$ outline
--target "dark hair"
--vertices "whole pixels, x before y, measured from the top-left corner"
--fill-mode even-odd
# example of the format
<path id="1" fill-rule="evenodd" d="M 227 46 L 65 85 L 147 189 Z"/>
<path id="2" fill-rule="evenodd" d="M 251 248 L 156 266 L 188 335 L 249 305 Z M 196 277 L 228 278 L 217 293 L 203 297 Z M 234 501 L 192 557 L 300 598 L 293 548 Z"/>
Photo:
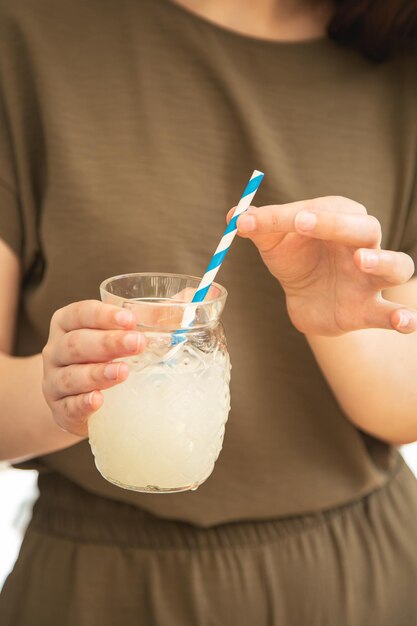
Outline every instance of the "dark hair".
<path id="1" fill-rule="evenodd" d="M 417 0 L 335 0 L 335 13 L 328 27 L 328 33 L 331 38 L 345 45 L 355 48 L 370 58 L 376 61 L 382 61 L 401 51 L 412 48 L 416 49 L 417 35 Z"/>

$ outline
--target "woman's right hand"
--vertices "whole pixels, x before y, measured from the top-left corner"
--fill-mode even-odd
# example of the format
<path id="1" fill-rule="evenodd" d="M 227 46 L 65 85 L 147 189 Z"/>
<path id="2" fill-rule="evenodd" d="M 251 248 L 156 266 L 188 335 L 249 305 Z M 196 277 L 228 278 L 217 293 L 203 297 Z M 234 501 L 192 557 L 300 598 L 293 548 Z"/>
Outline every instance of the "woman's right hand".
<path id="1" fill-rule="evenodd" d="M 144 350 L 145 338 L 135 330 L 136 324 L 132 312 L 95 300 L 86 300 L 70 304 L 60 309 L 52 316 L 48 341 L 42 353 L 44 370 L 43 385 L 43 393 L 56 423 L 64 430 L 81 437 L 88 436 L 87 420 L 90 415 L 101 407 L 104 400 L 100 390 L 111 387 L 123 381 L 128 377 L 129 369 L 127 364 L 113 359 L 135 355 Z"/>

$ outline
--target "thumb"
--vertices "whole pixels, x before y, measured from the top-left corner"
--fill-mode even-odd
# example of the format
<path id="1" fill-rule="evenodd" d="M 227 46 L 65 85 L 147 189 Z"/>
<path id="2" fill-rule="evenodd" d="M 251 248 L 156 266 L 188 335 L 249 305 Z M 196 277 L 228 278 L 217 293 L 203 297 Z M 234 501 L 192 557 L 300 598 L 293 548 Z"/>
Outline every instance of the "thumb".
<path id="1" fill-rule="evenodd" d="M 261 234 L 257 228 L 257 221 L 254 215 L 249 212 L 252 209 L 257 209 L 252 204 L 247 210 L 237 217 L 237 234 L 243 238 L 251 239 L 258 248 L 261 253 L 268 252 L 281 242 L 285 235 L 283 232 L 275 233 Z M 237 207 L 234 207 L 228 211 L 226 219 L 228 225 L 229 224 Z"/>
<path id="2" fill-rule="evenodd" d="M 251 239 L 262 254 L 269 253 L 278 245 L 279 245 L 284 238 L 286 234 L 285 232 L 271 232 L 267 233 L 263 232 L 259 232 L 257 220 L 253 214 L 244 212 L 239 218 L 237 222 L 238 234 L 242 237 Z"/>

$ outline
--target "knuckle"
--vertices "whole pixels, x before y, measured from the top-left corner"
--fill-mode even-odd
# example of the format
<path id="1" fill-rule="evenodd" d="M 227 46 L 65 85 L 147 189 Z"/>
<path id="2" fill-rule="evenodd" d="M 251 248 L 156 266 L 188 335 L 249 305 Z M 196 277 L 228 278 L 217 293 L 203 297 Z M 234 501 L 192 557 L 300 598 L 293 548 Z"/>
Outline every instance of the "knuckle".
<path id="1" fill-rule="evenodd" d="M 355 201 L 352 201 L 358 213 L 365 215 L 369 214 L 365 206 L 362 204 Z"/>
<path id="2" fill-rule="evenodd" d="M 124 335 L 123 333 L 113 332 L 109 332 L 107 331 L 103 333 L 101 340 L 102 347 L 105 353 L 109 353 L 113 354 L 119 352 L 123 349 L 122 338 Z"/>
<path id="3" fill-rule="evenodd" d="M 73 386 L 73 380 L 72 371 L 69 367 L 61 368 L 61 370 L 59 377 L 59 385 L 62 395 L 66 395 L 72 390 Z"/>
<path id="4" fill-rule="evenodd" d="M 278 214 L 274 211 L 271 216 L 271 222 L 273 231 L 278 231 L 279 229 L 279 219 Z"/>
<path id="5" fill-rule="evenodd" d="M 87 377 L 90 384 L 90 387 L 102 382 L 104 377 L 104 373 L 103 371 L 105 366 L 101 365 L 97 365 L 97 366 L 90 367 L 89 370 Z"/>
<path id="6" fill-rule="evenodd" d="M 330 199 L 333 205 L 343 205 L 350 200 L 346 197 L 341 195 L 333 195 L 335 196 L 331 196 Z"/>
<path id="7" fill-rule="evenodd" d="M 61 419 L 64 423 L 68 421 L 73 417 L 72 412 L 73 414 L 72 407 L 72 399 L 69 397 L 64 397 L 60 402 L 60 414 Z"/>
<path id="8" fill-rule="evenodd" d="M 73 431 L 74 426 L 82 417 L 82 395 L 79 399 L 73 396 L 67 396 L 62 399 L 61 415 L 65 422 L 68 429 Z"/>
<path id="9" fill-rule="evenodd" d="M 274 208 L 271 208 L 269 216 L 270 222 L 270 226 L 273 232 L 274 231 L 278 231 L 280 222 L 279 215 L 278 211 Z"/>
<path id="10" fill-rule="evenodd" d="M 83 312 L 84 306 L 85 301 L 79 301 L 72 304 L 72 312 L 74 317 L 77 321 L 80 319 Z"/>
<path id="11" fill-rule="evenodd" d="M 43 348 L 41 352 L 42 358 L 44 362 L 48 362 L 50 360 L 51 354 L 51 348 L 48 341 Z"/>
<path id="12" fill-rule="evenodd" d="M 368 218 L 371 228 L 372 239 L 377 240 L 375 241 L 380 242 L 382 238 L 382 229 L 381 225 L 379 221 L 376 217 L 370 215 Z"/>
<path id="13" fill-rule="evenodd" d="M 338 212 L 345 212 L 356 213 L 366 215 L 367 211 L 366 207 L 362 204 L 356 201 L 341 195 L 336 195 L 334 196 L 330 196 L 329 198 L 332 209 Z"/>
<path id="14" fill-rule="evenodd" d="M 89 413 L 90 411 L 84 401 L 84 394 L 81 394 L 75 398 L 74 399 L 74 417 L 79 421 L 84 419 L 85 415 Z"/>
<path id="15" fill-rule="evenodd" d="M 79 345 L 78 336 L 76 332 L 70 332 L 66 334 L 65 340 L 65 344 L 64 348 L 69 358 L 69 360 L 73 361 L 77 360 L 80 356 L 80 349 Z"/>
<path id="16" fill-rule="evenodd" d="M 86 308 L 87 307 L 96 312 L 100 303 L 100 302 L 94 299 L 87 299 L 89 300 L 84 300 L 79 303 L 82 307 L 82 308 Z"/>
<path id="17" fill-rule="evenodd" d="M 59 326 L 63 315 L 63 308 L 59 308 L 61 309 L 58 309 L 52 314 L 50 322 L 50 326 L 52 327 Z"/>
<path id="18" fill-rule="evenodd" d="M 70 320 L 70 327 L 75 328 L 79 328 L 83 326 L 83 320 L 85 316 L 84 314 L 86 303 L 89 301 L 82 300 L 71 303 L 68 307 L 69 314 Z"/>
<path id="19" fill-rule="evenodd" d="M 58 374 L 56 370 L 44 376 L 42 382 L 42 389 L 46 400 L 48 404 L 52 407 L 56 401 L 57 401 L 64 395 L 61 391 L 61 386 L 59 383 L 59 370 Z"/>
<path id="20" fill-rule="evenodd" d="M 88 307 L 89 312 L 93 319 L 97 321 L 100 317 L 103 305 L 100 301 L 92 299 L 88 299 L 90 300 L 86 300 L 82 303 L 87 309 Z"/>
<path id="21" fill-rule="evenodd" d="M 331 208 L 337 212 L 342 212 L 346 210 L 347 205 L 348 205 L 353 202 L 354 201 L 352 201 L 346 197 L 340 195 L 337 195 L 329 197 Z"/>

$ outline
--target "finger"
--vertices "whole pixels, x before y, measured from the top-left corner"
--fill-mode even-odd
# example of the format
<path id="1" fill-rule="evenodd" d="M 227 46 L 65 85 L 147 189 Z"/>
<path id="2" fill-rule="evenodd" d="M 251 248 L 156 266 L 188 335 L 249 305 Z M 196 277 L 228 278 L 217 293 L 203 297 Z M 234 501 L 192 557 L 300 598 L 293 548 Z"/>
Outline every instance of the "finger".
<path id="1" fill-rule="evenodd" d="M 86 300 L 84 301 L 76 302 L 60 309 L 54 313 L 52 320 L 52 325 L 57 326 L 61 329 L 66 332 L 73 330 L 85 328 L 106 330 L 120 328 L 135 328 L 135 320 L 132 312 L 113 305 L 105 304 L 97 300 Z"/>
<path id="2" fill-rule="evenodd" d="M 394 329 L 403 334 L 409 334 L 417 330 L 417 311 L 410 309 L 405 309 L 401 305 L 397 305 L 397 308 L 391 313 L 390 318 L 391 325 Z"/>
<path id="3" fill-rule="evenodd" d="M 379 296 L 371 302 L 369 306 L 364 304 L 365 309 L 361 312 L 365 323 L 362 326 L 362 328 L 376 328 L 394 330 L 404 334 L 408 334 L 414 332 L 417 328 L 417 311 L 405 308 L 403 304 L 393 303 Z"/>
<path id="4" fill-rule="evenodd" d="M 237 207 L 236 206 L 234 207 L 228 211 L 226 218 L 227 225 L 228 224 L 229 224 L 232 218 Z M 246 214 L 248 210 L 252 209 L 256 209 L 255 205 L 250 205 L 250 206 L 238 215 L 237 214 L 236 219 L 238 219 L 239 215 L 241 215 Z"/>
<path id="5" fill-rule="evenodd" d="M 295 211 L 293 206 L 287 205 L 282 207 L 270 206 L 254 209 L 241 216 L 238 221 L 238 231 L 252 238 L 274 234 L 285 234 L 293 232 L 318 239 L 331 241 L 354 247 L 375 247 L 379 245 L 381 238 L 381 225 L 375 217 L 359 213 L 342 213 L 302 211 Z"/>
<path id="6" fill-rule="evenodd" d="M 387 287 L 406 283 L 413 275 L 414 271 L 414 263 L 410 256 L 405 253 L 387 250 L 359 249 L 354 253 L 354 261 L 358 268 L 365 273 L 372 275 L 380 279 L 378 283 L 382 289 Z"/>
<path id="7" fill-rule="evenodd" d="M 58 425 L 64 430 L 82 437 L 88 436 L 87 418 L 101 407 L 103 403 L 103 396 L 97 389 L 91 393 L 65 397 L 55 402 L 53 407 L 54 417 Z"/>
<path id="8" fill-rule="evenodd" d="M 227 214 L 226 219 L 227 224 L 229 224 L 230 220 L 231 220 L 234 213 L 236 209 L 236 206 L 230 209 Z"/>
<path id="9" fill-rule="evenodd" d="M 376 247 L 380 244 L 382 235 L 380 222 L 373 216 L 360 214 L 333 213 L 327 212 L 314 213 L 307 211 L 302 211 L 296 215 L 294 222 L 296 232 L 322 240 L 330 241 L 353 247 Z"/>
<path id="10" fill-rule="evenodd" d="M 55 351 L 51 357 L 52 363 L 58 366 L 64 366 L 73 364 L 90 363 L 101 363 L 111 361 L 118 357 L 129 356 L 140 353 L 145 349 L 146 343 L 145 337 L 141 334 L 135 331 L 106 331 L 86 329 L 76 330 L 64 334 L 57 343 Z"/>
<path id="11" fill-rule="evenodd" d="M 106 389 L 126 380 L 129 374 L 129 367 L 127 363 L 121 362 L 112 362 L 93 365 L 73 365 L 59 368 L 55 368 L 53 372 L 49 374 L 49 382 L 47 392 L 53 400 L 57 400 L 67 396 L 72 396 L 90 392 L 96 390 Z"/>
<path id="12" fill-rule="evenodd" d="M 292 216 L 292 221 L 296 214 L 302 211 L 344 213 L 361 214 L 366 215 L 368 210 L 361 204 L 348 198 L 341 196 L 326 196 L 279 205 L 273 205 L 258 207 L 259 210 L 272 209 L 273 214 L 285 215 L 286 214 Z M 236 208 L 235 206 L 227 213 L 227 222 L 228 224 Z M 252 213 L 251 209 L 257 209 L 253 206 L 249 206 L 248 212 Z"/>
<path id="13" fill-rule="evenodd" d="M 262 253 L 270 251 L 281 242 L 287 233 L 294 230 L 294 222 L 296 210 L 293 204 L 277 206 L 273 205 L 260 207 L 250 207 L 249 210 L 239 216 L 237 222 L 237 228 L 239 236 L 251 239 Z"/>

